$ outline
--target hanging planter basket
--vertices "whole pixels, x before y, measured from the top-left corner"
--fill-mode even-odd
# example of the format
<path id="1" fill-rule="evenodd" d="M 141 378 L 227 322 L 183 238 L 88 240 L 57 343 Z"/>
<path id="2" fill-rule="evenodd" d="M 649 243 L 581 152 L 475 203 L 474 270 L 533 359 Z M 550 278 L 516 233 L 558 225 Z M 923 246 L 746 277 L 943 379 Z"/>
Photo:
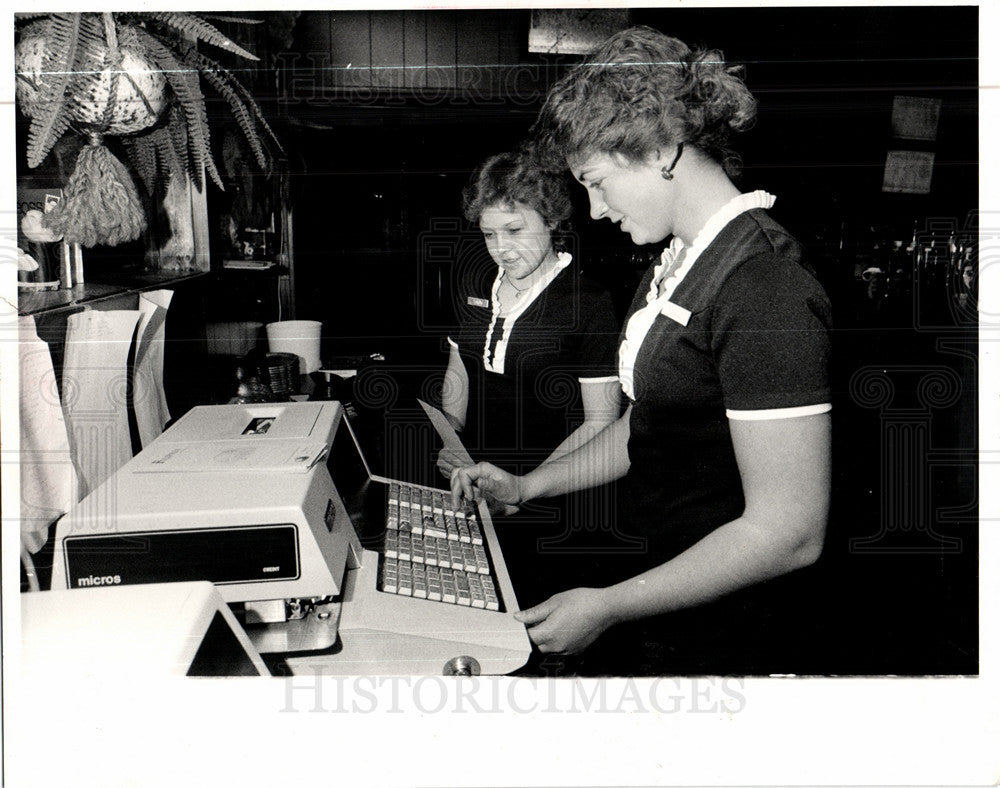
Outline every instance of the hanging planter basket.
<path id="1" fill-rule="evenodd" d="M 133 134 L 147 129 L 156 123 L 168 103 L 166 78 L 145 55 L 131 30 L 124 29 L 120 39 L 113 25 L 107 29 L 103 38 L 92 43 L 90 57 L 94 73 L 85 83 L 80 95 L 72 96 L 68 104 L 68 118 L 73 125 L 83 130 L 115 135 Z M 17 74 L 16 98 L 23 113 L 30 119 L 42 114 L 44 97 L 53 86 L 53 76 L 45 72 L 45 64 L 52 60 L 50 23 L 44 21 L 35 23 L 23 31 L 15 52 L 15 66 Z M 110 34 L 117 43 L 117 56 L 106 40 Z M 29 166 L 36 166 L 40 161 L 29 161 Z"/>
<path id="2" fill-rule="evenodd" d="M 268 162 L 256 131 L 259 125 L 280 146 L 249 93 L 223 68 L 197 51 L 195 42 L 204 41 L 248 59 L 257 60 L 197 15 L 175 12 L 22 14 L 19 19 L 38 18 L 20 31 L 15 53 L 17 103 L 31 121 L 27 144 L 28 167 L 39 166 L 63 134 L 72 129 L 88 140 L 66 185 L 62 202 L 44 217 L 45 225 L 69 243 L 115 245 L 139 238 L 146 226 L 145 212 L 129 171 L 102 142 L 107 134 L 121 137 L 150 195 L 159 176 L 188 175 L 200 190 L 203 170 L 222 188 L 210 151 L 207 115 L 198 80 L 201 75 L 225 97 L 263 170 Z M 256 20 L 229 18 L 233 21 L 250 23 Z"/>
<path id="3" fill-rule="evenodd" d="M 61 121 L 86 134 L 89 143 L 81 152 L 58 207 L 44 216 L 45 226 L 68 242 L 90 247 L 100 244 L 113 246 L 137 239 L 146 228 L 145 211 L 128 170 L 103 144 L 103 136 L 138 133 L 154 125 L 167 105 L 166 79 L 143 54 L 132 34 L 120 43 L 112 14 L 102 14 L 100 19 L 86 20 L 89 30 L 80 30 L 85 50 L 78 59 L 84 66 L 73 92 L 68 95 Z M 42 21 L 25 30 L 15 50 L 15 66 L 19 77 L 15 94 L 25 115 L 35 121 L 48 122 L 53 108 L 46 102 L 67 75 L 50 73 L 46 67 L 57 57 L 54 48 L 65 44 L 52 21 Z M 28 147 L 28 166 L 37 166 L 48 151 L 34 135 Z"/>

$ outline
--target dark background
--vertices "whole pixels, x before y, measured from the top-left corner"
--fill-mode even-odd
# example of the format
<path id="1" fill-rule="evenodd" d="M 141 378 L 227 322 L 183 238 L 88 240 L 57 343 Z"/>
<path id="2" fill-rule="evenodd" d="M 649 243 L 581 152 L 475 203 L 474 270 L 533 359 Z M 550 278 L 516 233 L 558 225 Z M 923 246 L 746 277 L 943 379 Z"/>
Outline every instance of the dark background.
<path id="1" fill-rule="evenodd" d="M 459 216 L 459 193 L 471 170 L 486 156 L 509 148 L 525 135 L 549 86 L 579 57 L 527 53 L 528 11 L 304 13 L 296 22 L 293 47 L 280 53 L 275 110 L 286 118 L 296 177 L 298 310 L 331 322 L 337 335 L 410 335 L 420 313 L 448 308 L 421 258 L 421 240 L 434 222 Z M 779 197 L 773 213 L 807 242 L 831 249 L 858 243 L 863 254 L 872 229 L 909 242 L 915 220 L 924 231 L 930 218 L 966 225 L 977 198 L 977 25 L 975 8 L 869 8 L 632 10 L 631 22 L 652 25 L 689 43 L 721 49 L 729 62 L 745 64 L 747 83 L 760 102 L 757 125 L 737 141 L 745 163 L 741 188 L 766 188 Z M 630 297 L 630 287 L 622 286 L 622 250 L 634 251 L 616 229 L 590 221 L 580 210 L 577 223 L 585 266 Z M 887 149 L 932 150 L 937 158 L 930 195 L 882 194 L 881 183 Z M 421 303 L 380 318 L 378 331 L 362 330 L 350 310 L 337 309 L 336 292 L 375 280 L 404 302 L 418 283 Z M 944 102 L 937 142 L 893 142 L 889 120 L 895 95 L 934 97 Z M 814 259 L 828 284 L 842 284 L 835 261 Z M 424 34 L 426 55 L 413 55 L 413 31 Z M 424 278 L 399 277 L 397 265 L 404 260 Z M 402 39 L 403 70 L 398 49 L 377 41 Z M 433 63 L 420 84 L 423 70 L 408 63 Z M 332 261 L 334 252 L 351 258 Z"/>

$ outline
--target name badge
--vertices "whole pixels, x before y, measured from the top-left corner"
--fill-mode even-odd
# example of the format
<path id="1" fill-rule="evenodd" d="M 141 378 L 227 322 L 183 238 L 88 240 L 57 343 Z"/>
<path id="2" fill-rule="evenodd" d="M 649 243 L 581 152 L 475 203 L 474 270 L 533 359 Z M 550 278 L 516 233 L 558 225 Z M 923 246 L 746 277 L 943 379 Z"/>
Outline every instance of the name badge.
<path id="1" fill-rule="evenodd" d="M 490 302 L 486 299 L 469 296 L 467 299 L 467 303 L 470 305 L 485 308 L 490 308 Z"/>
<path id="2" fill-rule="evenodd" d="M 661 309 L 661 314 L 684 326 L 687 326 L 692 313 L 688 310 L 668 300 L 663 305 Z"/>

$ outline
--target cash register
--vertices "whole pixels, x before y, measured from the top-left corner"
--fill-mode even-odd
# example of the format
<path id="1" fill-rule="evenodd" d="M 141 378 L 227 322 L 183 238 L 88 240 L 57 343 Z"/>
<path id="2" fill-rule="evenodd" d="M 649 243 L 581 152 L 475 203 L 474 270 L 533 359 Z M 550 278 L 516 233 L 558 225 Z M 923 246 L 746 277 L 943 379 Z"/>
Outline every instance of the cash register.
<path id="1" fill-rule="evenodd" d="M 151 584 L 211 580 L 259 653 L 291 673 L 398 675 L 457 673 L 505 674 L 525 664 L 531 648 L 524 627 L 513 618 L 517 603 L 487 509 L 482 504 L 451 509 L 450 493 L 375 474 L 339 402 L 328 401 L 205 406 L 192 409 L 82 501 L 56 525 L 52 590 L 137 585 Z"/>

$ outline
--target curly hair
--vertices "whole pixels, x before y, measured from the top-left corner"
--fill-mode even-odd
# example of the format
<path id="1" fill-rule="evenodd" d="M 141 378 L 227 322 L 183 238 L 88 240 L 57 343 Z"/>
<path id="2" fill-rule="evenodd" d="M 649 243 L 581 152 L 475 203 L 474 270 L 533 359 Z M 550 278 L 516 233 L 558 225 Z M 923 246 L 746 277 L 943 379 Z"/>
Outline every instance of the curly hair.
<path id="1" fill-rule="evenodd" d="M 542 168 L 536 155 L 527 149 L 512 153 L 504 153 L 490 157 L 479 166 L 462 192 L 462 209 L 467 220 L 475 224 L 486 209 L 498 205 L 513 207 L 513 203 L 521 203 L 534 209 L 555 232 L 565 229 L 562 225 L 572 212 L 569 186 L 565 173 Z"/>
<path id="2" fill-rule="evenodd" d="M 591 152 L 620 153 L 632 162 L 641 161 L 660 148 L 683 142 L 697 148 L 720 163 L 732 175 L 738 170 L 740 161 L 727 146 L 733 133 L 750 127 L 756 114 L 756 103 L 740 76 L 740 66 L 726 66 L 721 52 L 714 50 L 692 51 L 686 44 L 649 27 L 639 26 L 616 33 L 552 87 L 533 130 L 540 157 L 550 167 L 564 167 L 567 158 Z"/>

